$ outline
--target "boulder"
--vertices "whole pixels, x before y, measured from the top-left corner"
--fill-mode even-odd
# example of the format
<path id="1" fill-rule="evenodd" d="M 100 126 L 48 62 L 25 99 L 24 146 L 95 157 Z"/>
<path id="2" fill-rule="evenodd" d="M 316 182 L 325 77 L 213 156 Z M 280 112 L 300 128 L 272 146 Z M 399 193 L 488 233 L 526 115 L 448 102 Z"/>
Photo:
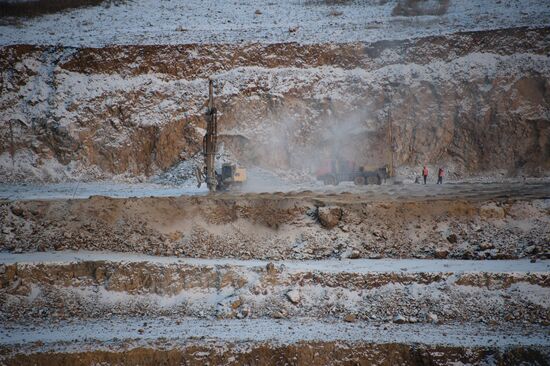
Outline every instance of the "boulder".
<path id="1" fill-rule="evenodd" d="M 342 217 L 342 209 L 339 207 L 319 207 L 317 211 L 317 217 L 320 223 L 323 227 L 327 229 L 331 229 L 336 226 L 337 226 L 340 221 Z"/>
<path id="2" fill-rule="evenodd" d="M 355 322 L 356 320 L 356 315 L 351 313 L 349 314 L 348 314 L 344 317 L 344 321 L 347 322 Z"/>
<path id="3" fill-rule="evenodd" d="M 282 311 L 276 311 L 272 313 L 272 317 L 275 319 L 279 319 L 284 318 L 286 317 L 286 313 L 283 309 Z"/>
<path id="4" fill-rule="evenodd" d="M 25 212 L 24 209 L 21 208 L 16 206 L 12 206 L 14 207 L 11 207 L 11 211 L 14 215 L 19 217 L 23 217 L 25 216 Z"/>
<path id="5" fill-rule="evenodd" d="M 447 239 L 449 242 L 450 243 L 457 243 L 458 239 L 457 235 L 455 234 L 450 234 L 447 238 Z"/>
<path id="6" fill-rule="evenodd" d="M 394 316 L 393 321 L 394 323 L 399 324 L 407 323 L 408 322 L 407 318 L 401 315 L 402 314 L 396 314 L 398 315 Z"/>
<path id="7" fill-rule="evenodd" d="M 434 252 L 434 257 L 438 259 L 444 259 L 448 257 L 449 253 L 450 252 L 446 249 L 440 248 L 436 248 Z"/>
<path id="8" fill-rule="evenodd" d="M 277 272 L 275 267 L 274 263 L 270 262 L 266 265 L 266 269 L 269 274 L 273 274 Z"/>
<path id="9" fill-rule="evenodd" d="M 299 291 L 295 290 L 291 290 L 286 293 L 286 298 L 287 296 L 288 300 L 294 304 L 298 304 L 300 301 L 301 297 Z"/>
<path id="10" fill-rule="evenodd" d="M 340 225 L 339 228 L 344 232 L 349 232 L 349 230 L 350 230 L 348 225 Z"/>
<path id="11" fill-rule="evenodd" d="M 448 10 L 450 1 L 448 0 L 429 1 L 421 0 L 398 0 L 395 6 L 392 11 L 392 16 L 422 16 L 426 15 L 435 16 L 439 16 L 445 14 Z"/>
<path id="12" fill-rule="evenodd" d="M 480 207 L 479 212 L 480 217 L 485 218 L 490 218 L 501 219 L 505 217 L 505 210 L 501 207 L 497 206 L 495 203 L 489 203 L 491 204 L 487 204 Z"/>
<path id="13" fill-rule="evenodd" d="M 489 242 L 483 242 L 479 244 L 480 251 L 481 250 L 485 250 L 494 249 L 495 247 L 493 243 Z"/>
<path id="14" fill-rule="evenodd" d="M 427 315 L 427 321 L 431 323 L 436 323 L 438 322 L 438 318 L 436 314 L 429 312 Z"/>
<path id="15" fill-rule="evenodd" d="M 243 303 L 241 297 L 240 299 L 239 297 L 230 302 L 231 309 L 232 308 L 234 310 L 240 307 L 242 304 Z"/>
<path id="16" fill-rule="evenodd" d="M 251 313 L 251 309 L 249 305 L 243 305 L 239 312 L 237 314 L 237 318 L 242 319 L 248 317 Z"/>

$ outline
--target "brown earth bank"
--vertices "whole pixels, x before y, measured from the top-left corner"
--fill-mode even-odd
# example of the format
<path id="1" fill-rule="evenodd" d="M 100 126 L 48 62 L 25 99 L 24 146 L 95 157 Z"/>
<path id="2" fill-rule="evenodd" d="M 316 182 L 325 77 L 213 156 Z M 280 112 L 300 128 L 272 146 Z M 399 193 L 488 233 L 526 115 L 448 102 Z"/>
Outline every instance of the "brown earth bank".
<path id="1" fill-rule="evenodd" d="M 271 263 L 264 267 L 260 266 L 244 269 L 235 264 L 221 264 L 202 267 L 197 265 L 179 264 L 161 265 L 143 262 L 125 263 L 98 261 L 85 261 L 67 264 L 14 264 L 2 265 L 0 276 L 0 288 L 16 292 L 12 285 L 19 279 L 26 288 L 17 288 L 18 292 L 27 296 L 30 292 L 29 284 L 60 286 L 64 287 L 91 286 L 102 285 L 108 290 L 128 292 L 130 294 L 145 294 L 174 295 L 182 291 L 197 288 L 213 288 L 220 289 L 226 287 L 242 288 L 251 282 L 244 274 L 249 272 L 255 274 L 255 280 L 261 287 L 265 286 L 318 285 L 326 287 L 340 287 L 352 290 L 377 288 L 392 283 L 399 283 L 427 285 L 440 282 L 451 281 L 459 285 L 497 289 L 506 289 L 517 283 L 523 282 L 550 288 L 550 273 L 532 273 L 522 274 L 481 272 L 476 273 L 424 272 L 407 274 L 406 272 L 372 273 L 324 273 L 321 267 L 318 272 L 305 270 L 289 272 L 282 266 L 278 267 Z"/>
<path id="2" fill-rule="evenodd" d="M 20 45 L 0 47 L 1 85 L 0 181 L 60 181 L 74 179 L 91 179 L 121 174 L 151 176 L 199 152 L 204 124 L 201 108 L 206 98 L 207 77 L 218 80 L 217 103 L 219 112 L 220 139 L 235 158 L 244 164 L 276 169 L 310 170 L 320 158 L 338 154 L 362 164 L 380 165 L 388 161 L 388 136 L 392 128 L 395 164 L 411 168 L 423 163 L 446 166 L 451 175 L 461 176 L 499 170 L 511 174 L 544 175 L 550 168 L 549 96 L 548 91 L 550 37 L 549 28 L 534 29 L 518 28 L 397 41 L 328 45 L 281 44 L 148 46 L 114 46 L 102 48 L 73 48 Z"/>
<path id="3" fill-rule="evenodd" d="M 1 362 L 5 365 L 69 365 L 73 366 L 106 364 L 111 365 L 232 365 L 381 365 L 454 365 L 458 364 L 493 365 L 515 365 L 519 364 L 542 365 L 549 365 L 549 349 L 545 347 L 511 347 L 503 349 L 488 347 L 457 347 L 387 344 L 375 344 L 332 342 L 301 342 L 296 344 L 287 345 L 257 344 L 226 344 L 218 346 L 191 345 L 183 349 L 162 349 L 140 348 L 116 351 L 97 351 L 66 353 L 53 352 L 28 354 L 5 358 Z"/>
<path id="4" fill-rule="evenodd" d="M 496 259 L 525 257 L 550 258 L 550 220 L 547 185 L 524 185 L 523 190 L 535 195 L 529 198 L 514 198 L 510 191 L 489 194 L 489 198 L 483 198 L 483 193 L 472 192 L 472 197 L 447 195 L 426 197 L 412 198 L 393 197 L 388 199 L 355 193 L 325 194 L 308 192 L 280 194 L 226 194 L 198 197 L 138 198 L 116 199 L 97 196 L 81 200 L 68 200 L 0 202 L 0 249 L 14 252 L 74 249 L 107 250 L 203 258 L 286 259 L 355 258 L 435 258 Z"/>
<path id="5" fill-rule="evenodd" d="M 524 28 L 488 31 L 464 32 L 448 36 L 430 37 L 408 40 L 381 41 L 369 43 L 331 44 L 302 44 L 292 43 L 231 45 L 233 44 L 218 44 L 109 46 L 101 48 L 72 48 L 67 58 L 61 59 L 58 65 L 61 69 L 83 74 L 120 74 L 126 76 L 134 76 L 151 73 L 165 74 L 182 79 L 208 78 L 212 75 L 230 69 L 253 66 L 269 68 L 291 67 L 300 68 L 309 68 L 323 66 L 331 66 L 347 69 L 359 68 L 370 70 L 393 64 L 424 64 L 436 60 L 448 61 L 475 52 L 497 53 L 503 55 L 511 55 L 515 53 L 531 53 L 543 55 L 550 50 L 550 28 L 532 29 Z M 36 52 L 54 52 L 60 48 L 49 46 L 29 46 L 21 45 L 2 48 L 2 60 L 21 61 L 29 54 Z M 383 57 L 389 50 L 396 53 L 393 57 Z M 120 62 L 103 62 L 116 59 Z"/>

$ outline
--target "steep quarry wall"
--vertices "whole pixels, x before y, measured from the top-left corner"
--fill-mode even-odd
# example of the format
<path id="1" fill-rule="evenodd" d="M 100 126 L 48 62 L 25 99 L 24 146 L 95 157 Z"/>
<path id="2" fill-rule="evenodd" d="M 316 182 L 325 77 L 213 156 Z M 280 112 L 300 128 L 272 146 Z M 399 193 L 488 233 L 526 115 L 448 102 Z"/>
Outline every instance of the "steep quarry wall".
<path id="1" fill-rule="evenodd" d="M 76 48 L 14 45 L 0 48 L 0 181 L 87 179 L 123 174 L 149 176 L 192 156 L 200 150 L 204 121 L 202 116 L 209 76 L 216 79 L 221 141 L 234 157 L 244 164 L 276 169 L 310 169 L 319 159 L 337 154 L 354 159 L 363 164 L 378 165 L 388 161 L 390 128 L 393 137 L 394 161 L 400 167 L 415 167 L 421 164 L 444 164 L 453 174 L 466 175 L 498 170 L 513 174 L 544 175 L 550 168 L 550 56 L 550 29 L 516 29 L 462 33 L 447 36 L 369 43 L 301 45 L 292 43 L 280 44 L 148 46 L 116 46 L 100 48 Z"/>

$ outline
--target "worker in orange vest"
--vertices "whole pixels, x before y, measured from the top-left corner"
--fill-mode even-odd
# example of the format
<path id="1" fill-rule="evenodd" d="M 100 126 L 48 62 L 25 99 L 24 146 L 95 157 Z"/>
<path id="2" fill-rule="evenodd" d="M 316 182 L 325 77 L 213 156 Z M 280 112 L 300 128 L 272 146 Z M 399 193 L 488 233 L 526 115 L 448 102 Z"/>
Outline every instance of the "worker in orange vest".
<path id="1" fill-rule="evenodd" d="M 425 185 L 426 183 L 426 182 L 428 174 L 428 168 L 425 166 L 424 165 L 422 173 L 424 182 Z"/>
<path id="2" fill-rule="evenodd" d="M 444 171 L 442 167 L 440 167 L 438 173 L 438 179 L 437 184 L 442 184 L 444 173 Z"/>

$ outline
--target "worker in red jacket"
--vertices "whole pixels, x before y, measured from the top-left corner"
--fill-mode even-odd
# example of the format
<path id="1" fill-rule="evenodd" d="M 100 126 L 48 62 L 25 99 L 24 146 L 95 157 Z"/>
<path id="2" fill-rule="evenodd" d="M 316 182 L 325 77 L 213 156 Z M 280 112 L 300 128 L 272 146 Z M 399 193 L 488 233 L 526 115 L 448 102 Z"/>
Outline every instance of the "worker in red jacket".
<path id="1" fill-rule="evenodd" d="M 444 171 L 442 167 L 440 167 L 438 173 L 438 179 L 437 184 L 442 184 L 444 173 Z"/>
<path id="2" fill-rule="evenodd" d="M 428 168 L 425 166 L 424 165 L 422 173 L 424 182 L 425 185 L 426 183 L 426 182 L 428 174 Z"/>

